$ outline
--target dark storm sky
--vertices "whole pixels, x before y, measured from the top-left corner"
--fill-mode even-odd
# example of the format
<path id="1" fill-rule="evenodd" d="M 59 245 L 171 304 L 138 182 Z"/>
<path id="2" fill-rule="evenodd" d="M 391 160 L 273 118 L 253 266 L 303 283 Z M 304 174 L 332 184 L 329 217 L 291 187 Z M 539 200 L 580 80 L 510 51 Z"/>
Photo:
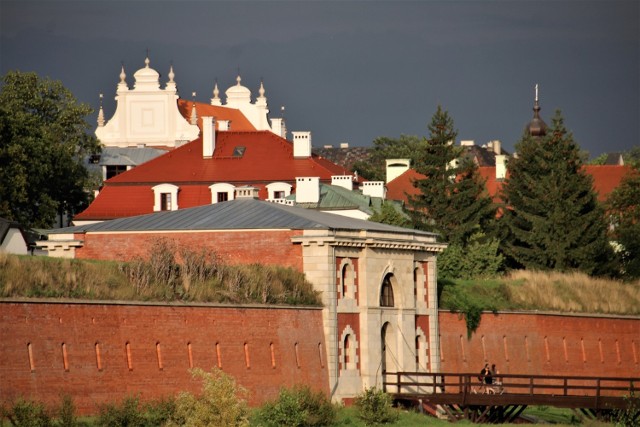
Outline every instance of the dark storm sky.
<path id="1" fill-rule="evenodd" d="M 594 156 L 604 152 L 627 150 L 640 142 L 640 1 L 630 1 L 378 1 L 224 1 L 0 1 L 1 28 L 0 73 L 18 69 L 61 80 L 79 100 L 98 108 L 98 93 L 104 93 L 106 118 L 113 116 L 115 91 L 122 60 L 131 86 L 134 72 L 143 66 L 147 48 L 150 52 L 151 66 L 161 73 L 163 86 L 172 61 L 181 97 L 189 99 L 194 90 L 200 102 L 209 102 L 216 77 L 222 92 L 234 83 L 239 68 L 243 83 L 256 95 L 262 77 L 272 117 L 280 117 L 280 106 L 285 104 L 288 130 L 312 130 L 314 146 L 347 142 L 353 145 L 369 145 L 376 136 L 427 135 L 426 125 L 440 103 L 451 115 L 459 132 L 458 139 L 471 139 L 480 144 L 499 138 L 510 152 L 532 114 L 534 84 L 539 83 L 543 119 L 549 124 L 554 111 L 559 108 L 580 146 Z"/>

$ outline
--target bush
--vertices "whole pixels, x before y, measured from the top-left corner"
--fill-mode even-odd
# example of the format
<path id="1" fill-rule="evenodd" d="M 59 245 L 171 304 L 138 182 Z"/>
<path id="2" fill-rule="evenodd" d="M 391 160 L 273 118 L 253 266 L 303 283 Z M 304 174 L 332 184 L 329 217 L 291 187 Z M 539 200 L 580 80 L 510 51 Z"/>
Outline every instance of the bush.
<path id="1" fill-rule="evenodd" d="M 140 408 L 139 401 L 139 397 L 130 396 L 123 399 L 123 401 L 119 404 L 107 404 L 100 407 L 99 415 L 96 424 L 101 427 L 146 427 L 146 420 Z"/>
<path id="2" fill-rule="evenodd" d="M 11 425 L 17 427 L 51 427 L 54 425 L 51 418 L 47 412 L 45 406 L 41 403 L 27 400 L 19 399 L 8 409 L 2 408 L 2 417 L 0 421 L 5 418 L 8 419 Z"/>
<path id="3" fill-rule="evenodd" d="M 296 386 L 290 389 L 282 388 L 277 399 L 271 402 L 267 402 L 260 410 L 258 416 L 260 423 L 269 426 L 284 426 L 288 427 L 311 426 L 325 426 L 333 424 L 336 418 L 336 410 L 324 393 L 320 392 L 314 392 L 307 386 Z"/>
<path id="4" fill-rule="evenodd" d="M 392 401 L 391 396 L 381 390 L 372 387 L 367 389 L 361 394 L 356 397 L 355 401 L 355 405 L 358 410 L 358 417 L 368 426 L 395 422 L 398 418 L 399 414 L 392 406 Z"/>
<path id="5" fill-rule="evenodd" d="M 247 393 L 242 387 L 238 386 L 233 378 L 215 367 L 211 372 L 206 372 L 199 368 L 191 369 L 192 377 L 203 380 L 203 390 L 199 397 L 186 392 L 180 393 L 175 403 L 175 415 L 164 425 L 171 426 L 203 427 L 210 426 L 248 426 L 248 408 L 243 396 Z"/>
<path id="6" fill-rule="evenodd" d="M 75 406 L 72 396 L 64 395 L 58 412 L 58 419 L 56 425 L 59 427 L 75 427 L 79 425 L 79 424 L 76 418 L 76 410 Z"/>

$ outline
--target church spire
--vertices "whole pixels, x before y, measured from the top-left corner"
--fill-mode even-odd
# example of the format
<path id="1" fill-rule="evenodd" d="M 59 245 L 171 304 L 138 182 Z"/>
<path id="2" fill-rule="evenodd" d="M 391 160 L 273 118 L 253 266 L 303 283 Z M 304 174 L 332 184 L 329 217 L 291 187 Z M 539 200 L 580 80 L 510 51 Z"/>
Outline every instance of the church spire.
<path id="1" fill-rule="evenodd" d="M 117 91 L 118 92 L 125 91 L 129 90 L 128 86 L 126 82 L 126 75 L 124 67 L 124 62 L 122 62 L 121 65 L 121 71 L 119 75 L 120 80 L 118 84 Z"/>
<path id="2" fill-rule="evenodd" d="M 166 85 L 165 90 L 170 91 L 177 93 L 177 86 L 175 80 L 175 74 L 174 72 L 172 63 L 170 63 L 170 69 L 168 75 L 169 80 L 168 81 Z"/>
<path id="3" fill-rule="evenodd" d="M 190 124 L 195 125 L 197 125 L 197 115 L 195 99 L 196 95 L 196 92 L 192 92 L 193 100 L 191 113 L 190 118 Z"/>
<path id="4" fill-rule="evenodd" d="M 102 101 L 103 103 L 103 95 L 101 92 L 99 95 L 100 102 L 99 111 L 98 115 L 97 120 L 98 127 L 102 127 L 106 124 L 105 123 L 103 108 Z"/>
<path id="5" fill-rule="evenodd" d="M 546 135 L 547 126 L 545 122 L 541 119 L 539 114 L 540 110 L 539 101 L 539 86 L 537 83 L 535 86 L 535 94 L 533 112 L 534 110 L 534 116 L 532 120 L 528 126 L 528 131 L 531 136 L 536 137 L 540 137 Z"/>
<path id="6" fill-rule="evenodd" d="M 218 105 L 218 106 L 222 105 L 221 100 L 219 97 L 219 90 L 218 86 L 217 77 L 215 80 L 213 92 L 213 98 L 211 98 L 211 105 Z"/>

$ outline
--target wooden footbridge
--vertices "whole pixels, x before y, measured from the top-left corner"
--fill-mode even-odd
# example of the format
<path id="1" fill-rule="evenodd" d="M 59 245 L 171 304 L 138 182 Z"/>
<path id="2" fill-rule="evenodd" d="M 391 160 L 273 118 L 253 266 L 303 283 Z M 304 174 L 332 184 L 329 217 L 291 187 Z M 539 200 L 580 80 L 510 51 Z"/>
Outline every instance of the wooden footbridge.
<path id="1" fill-rule="evenodd" d="M 513 422 L 518 419 L 526 407 L 532 405 L 541 405 L 572 409 L 583 416 L 590 418 L 601 418 L 611 414 L 615 410 L 635 410 L 636 421 L 640 424 L 640 378 L 595 377 L 527 375 L 501 375 L 496 379 L 497 383 L 490 386 L 483 385 L 478 378 L 478 374 L 462 373 L 385 372 L 383 378 L 383 388 L 398 401 L 411 402 L 434 414 L 438 412 L 445 415 L 452 421 L 465 419 L 478 423 L 498 423 Z"/>

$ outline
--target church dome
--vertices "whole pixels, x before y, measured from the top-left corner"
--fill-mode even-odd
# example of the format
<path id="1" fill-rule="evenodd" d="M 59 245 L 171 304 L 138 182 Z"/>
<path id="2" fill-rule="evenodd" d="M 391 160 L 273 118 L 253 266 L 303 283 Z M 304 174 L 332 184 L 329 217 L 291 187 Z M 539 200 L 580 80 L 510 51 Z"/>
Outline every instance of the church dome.
<path id="1" fill-rule="evenodd" d="M 134 89 L 159 89 L 160 85 L 159 82 L 160 74 L 154 69 L 149 67 L 150 61 L 148 57 L 145 60 L 145 67 L 140 69 L 134 73 L 135 82 Z"/>
<path id="2" fill-rule="evenodd" d="M 236 79 L 237 84 L 227 89 L 225 93 L 227 97 L 227 105 L 233 106 L 242 103 L 242 104 L 251 102 L 251 91 L 246 87 L 241 85 L 241 77 L 238 75 Z"/>
<path id="3" fill-rule="evenodd" d="M 533 112 L 534 110 L 534 116 L 528 126 L 528 131 L 531 136 L 538 137 L 546 135 L 547 127 L 546 123 L 540 118 L 539 114 L 540 110 L 538 92 L 538 86 L 536 83 L 535 92 L 535 98 Z"/>

